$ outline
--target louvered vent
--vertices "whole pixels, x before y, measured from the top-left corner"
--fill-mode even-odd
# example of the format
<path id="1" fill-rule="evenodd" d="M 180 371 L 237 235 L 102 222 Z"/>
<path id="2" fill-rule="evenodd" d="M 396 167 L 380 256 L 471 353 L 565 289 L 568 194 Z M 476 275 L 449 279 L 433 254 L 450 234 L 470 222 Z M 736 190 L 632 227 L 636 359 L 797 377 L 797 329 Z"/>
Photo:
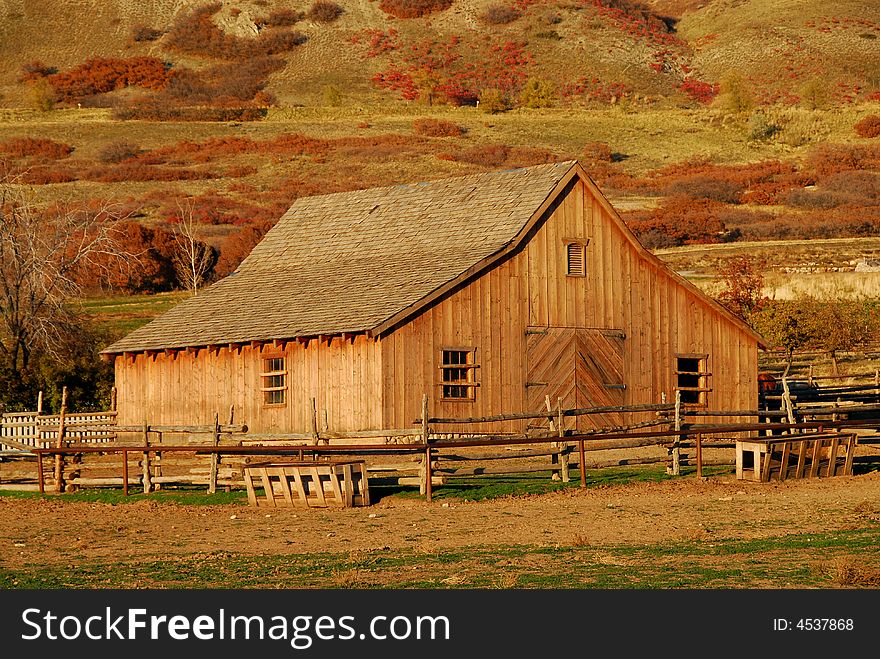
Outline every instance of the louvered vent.
<path id="1" fill-rule="evenodd" d="M 567 274 L 571 276 L 585 276 L 585 245 L 580 243 L 569 243 L 567 246 Z"/>

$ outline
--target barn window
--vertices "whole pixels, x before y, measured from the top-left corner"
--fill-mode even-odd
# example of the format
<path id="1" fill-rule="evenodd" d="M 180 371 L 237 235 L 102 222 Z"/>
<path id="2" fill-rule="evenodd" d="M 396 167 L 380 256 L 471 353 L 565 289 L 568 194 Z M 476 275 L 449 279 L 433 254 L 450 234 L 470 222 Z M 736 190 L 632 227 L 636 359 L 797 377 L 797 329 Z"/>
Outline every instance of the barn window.
<path id="1" fill-rule="evenodd" d="M 475 362 L 475 349 L 471 348 L 442 349 L 441 380 L 441 396 L 443 400 L 473 401 L 475 397 L 475 389 L 478 385 L 475 381 L 475 369 L 479 367 Z"/>
<path id="2" fill-rule="evenodd" d="M 676 357 L 676 391 L 681 391 L 681 402 L 690 405 L 707 405 L 707 393 L 712 390 L 708 387 L 710 374 L 707 368 L 708 355 L 680 355 Z"/>
<path id="3" fill-rule="evenodd" d="M 566 242 L 566 275 L 571 276 L 582 277 L 586 275 L 586 242 L 573 242 Z"/>
<path id="4" fill-rule="evenodd" d="M 265 405 L 283 405 L 286 401 L 286 392 L 287 388 L 286 381 L 287 372 L 284 356 L 271 356 L 263 359 L 263 369 L 261 373 L 263 398 Z"/>

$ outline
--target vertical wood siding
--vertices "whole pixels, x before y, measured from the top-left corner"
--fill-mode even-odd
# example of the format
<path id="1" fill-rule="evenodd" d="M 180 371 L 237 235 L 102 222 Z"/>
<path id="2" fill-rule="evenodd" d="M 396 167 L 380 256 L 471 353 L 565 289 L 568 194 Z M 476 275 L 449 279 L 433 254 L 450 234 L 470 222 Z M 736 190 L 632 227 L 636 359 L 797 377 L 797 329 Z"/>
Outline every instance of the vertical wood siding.
<path id="1" fill-rule="evenodd" d="M 671 401 L 674 397 L 676 353 L 707 353 L 712 391 L 707 395 L 709 408 L 752 408 L 757 402 L 757 346 L 754 339 L 701 297 L 681 284 L 660 264 L 644 257 L 631 243 L 588 186 L 578 178 L 544 223 L 537 226 L 524 247 L 378 340 L 359 335 L 354 339 L 287 343 L 288 403 L 280 408 L 263 406 L 260 388 L 261 356 L 257 348 L 197 352 L 115 359 L 121 423 L 208 423 L 216 410 L 225 419 L 231 404 L 235 404 L 237 421 L 248 424 L 254 431 L 309 431 L 310 397 L 316 397 L 320 424 L 335 430 L 411 427 L 421 413 L 421 394 L 429 392 L 431 416 L 477 416 L 528 409 L 529 403 L 525 384 L 530 374 L 526 346 L 527 329 L 555 328 L 612 329 L 623 331 L 623 404 L 659 402 L 662 392 Z M 441 364 L 443 348 L 475 348 L 477 392 L 473 402 L 441 400 Z M 566 276 L 566 241 L 587 241 L 585 277 Z M 525 424 L 508 422 L 502 430 L 520 430 Z M 450 430 L 478 430 L 473 426 Z M 497 424 L 482 429 L 501 430 Z"/>
<path id="2" fill-rule="evenodd" d="M 246 423 L 253 432 L 308 432 L 311 427 L 311 398 L 315 396 L 320 428 L 324 426 L 325 412 L 328 427 L 335 430 L 373 429 L 381 427 L 382 381 L 377 342 L 358 334 L 353 340 L 336 337 L 331 341 L 312 339 L 307 343 L 289 342 L 280 350 L 247 346 L 237 350 L 224 347 L 217 351 L 179 352 L 172 356 L 161 354 L 150 356 L 139 354 L 134 358 L 116 357 L 119 424 L 142 423 L 145 419 L 154 424 L 202 424 L 212 422 L 214 413 L 219 412 L 221 420 L 227 420 L 230 406 L 234 404 L 236 423 Z M 264 406 L 261 385 L 262 358 L 269 355 L 285 357 L 287 376 L 286 404 L 281 406 Z"/>

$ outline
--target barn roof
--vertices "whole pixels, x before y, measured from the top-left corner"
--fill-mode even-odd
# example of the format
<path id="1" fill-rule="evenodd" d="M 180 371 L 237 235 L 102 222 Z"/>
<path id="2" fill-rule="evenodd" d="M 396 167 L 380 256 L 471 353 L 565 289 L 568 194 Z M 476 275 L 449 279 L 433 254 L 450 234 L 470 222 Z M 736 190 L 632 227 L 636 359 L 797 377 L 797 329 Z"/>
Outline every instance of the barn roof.
<path id="1" fill-rule="evenodd" d="M 427 182 L 324 195 L 298 199 L 244 261 L 235 272 L 108 347 L 104 353 L 131 352 L 372 331 L 444 287 L 511 244 L 562 183 L 571 177 L 578 163 L 569 161 Z"/>

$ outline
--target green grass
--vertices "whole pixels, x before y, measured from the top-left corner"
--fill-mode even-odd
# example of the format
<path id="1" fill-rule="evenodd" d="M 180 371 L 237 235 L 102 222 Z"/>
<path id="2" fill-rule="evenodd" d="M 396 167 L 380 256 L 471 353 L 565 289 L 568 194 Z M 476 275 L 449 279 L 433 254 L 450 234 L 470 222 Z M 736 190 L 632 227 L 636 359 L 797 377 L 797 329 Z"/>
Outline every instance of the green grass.
<path id="1" fill-rule="evenodd" d="M 122 295 L 85 298 L 79 301 L 83 311 L 88 316 L 100 327 L 111 335 L 124 335 L 145 324 L 155 317 L 168 310 L 187 297 L 189 293 L 177 291 L 148 295 Z"/>
<path id="2" fill-rule="evenodd" d="M 367 552 L 255 555 L 223 552 L 139 561 L 88 561 L 60 566 L 31 565 L 18 569 L 0 568 L 0 588 L 248 588 L 271 587 L 300 588 L 578 588 L 824 588 L 859 585 L 862 578 L 877 578 L 870 566 L 880 564 L 880 527 L 815 534 L 796 534 L 756 540 L 728 540 L 592 547 L 575 537 L 570 543 L 549 546 L 517 545 L 463 548 L 432 552 L 413 549 L 377 550 Z"/>
<path id="3" fill-rule="evenodd" d="M 433 498 L 477 501 L 512 496 L 538 495 L 567 489 L 578 488 L 580 484 L 579 471 L 575 469 L 570 472 L 571 481 L 567 483 L 551 480 L 551 471 L 495 476 L 480 476 L 468 478 L 451 478 L 445 485 L 433 486 Z M 666 474 L 664 465 L 620 467 L 586 471 L 587 486 L 591 488 L 624 485 L 637 482 L 658 482 L 680 477 Z M 421 496 L 411 489 L 393 488 L 382 489 L 380 485 L 380 491 L 389 495 L 413 498 Z M 731 472 L 729 467 L 704 467 L 704 476 L 712 476 Z M 696 474 L 696 469 L 691 467 L 682 467 L 682 476 L 690 476 Z M 371 484 L 371 493 L 375 490 Z"/>
<path id="4" fill-rule="evenodd" d="M 27 499 L 44 497 L 71 503 L 102 503 L 114 505 L 135 503 L 142 501 L 183 505 L 241 505 L 247 503 L 247 496 L 245 490 L 234 490 L 230 492 L 218 492 L 214 494 L 207 494 L 204 488 L 200 489 L 192 489 L 162 490 L 149 494 L 138 493 L 130 490 L 129 496 L 124 496 L 121 489 L 113 488 L 102 488 L 73 493 L 59 494 L 41 494 L 37 492 L 25 491 L 12 491 L 0 490 L 0 497 Z"/>

